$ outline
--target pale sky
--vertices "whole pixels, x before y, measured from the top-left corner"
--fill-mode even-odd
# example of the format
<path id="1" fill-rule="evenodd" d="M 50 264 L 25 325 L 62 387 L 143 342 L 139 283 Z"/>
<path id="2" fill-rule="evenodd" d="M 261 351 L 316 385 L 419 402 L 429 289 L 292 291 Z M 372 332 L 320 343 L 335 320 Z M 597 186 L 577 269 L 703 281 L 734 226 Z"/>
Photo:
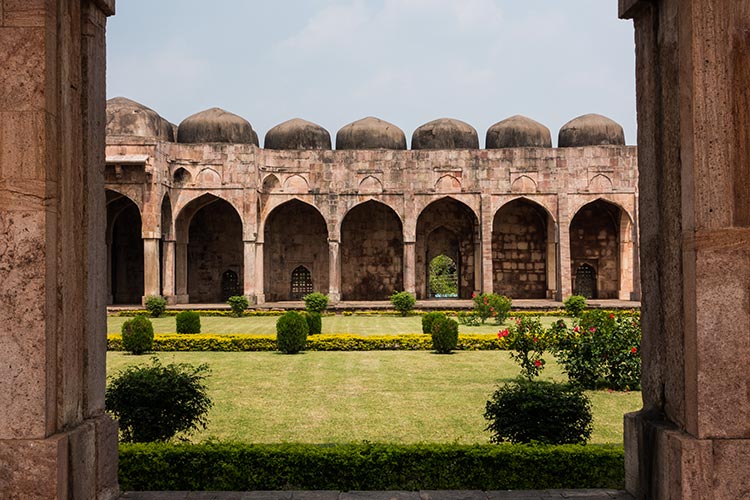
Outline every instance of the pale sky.
<path id="1" fill-rule="evenodd" d="M 349 122 L 372 115 L 393 123 L 406 132 L 408 143 L 415 128 L 438 117 L 463 119 L 477 129 L 483 146 L 486 130 L 494 123 L 517 113 L 528 116 L 550 127 L 555 145 L 559 128 L 571 118 L 591 112 L 608 116 L 623 125 L 628 145 L 636 142 L 633 23 L 617 19 L 617 0 L 212 0 L 118 0 L 117 15 L 108 20 L 108 97 L 124 96 L 145 104 L 175 124 L 192 114 L 215 105 L 249 120 L 262 141 L 267 130 L 295 116 L 320 124 L 335 138 L 336 131 Z"/>

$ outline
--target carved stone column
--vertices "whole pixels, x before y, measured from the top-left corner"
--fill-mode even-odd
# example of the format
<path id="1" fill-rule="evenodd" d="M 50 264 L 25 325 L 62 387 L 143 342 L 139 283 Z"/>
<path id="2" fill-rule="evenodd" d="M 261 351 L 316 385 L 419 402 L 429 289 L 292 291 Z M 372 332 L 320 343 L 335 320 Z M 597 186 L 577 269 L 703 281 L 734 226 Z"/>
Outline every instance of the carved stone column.
<path id="1" fill-rule="evenodd" d="M 331 302 L 336 303 L 341 300 L 341 273 L 340 250 L 340 245 L 339 241 L 329 240 L 329 290 L 328 295 Z"/>

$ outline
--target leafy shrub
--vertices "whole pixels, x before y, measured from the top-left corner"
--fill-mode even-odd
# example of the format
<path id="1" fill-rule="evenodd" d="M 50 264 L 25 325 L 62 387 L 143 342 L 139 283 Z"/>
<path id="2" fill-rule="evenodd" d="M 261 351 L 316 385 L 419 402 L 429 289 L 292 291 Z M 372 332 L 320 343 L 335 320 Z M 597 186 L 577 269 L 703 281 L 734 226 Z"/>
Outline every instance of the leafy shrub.
<path id="1" fill-rule="evenodd" d="M 196 311 L 182 311 L 176 315 L 176 332 L 182 334 L 195 334 L 200 333 L 201 329 L 200 316 Z"/>
<path id="2" fill-rule="evenodd" d="M 317 292 L 313 292 L 302 297 L 305 303 L 305 309 L 309 312 L 323 313 L 328 306 L 329 302 L 329 297 L 323 293 Z"/>
<path id="3" fill-rule="evenodd" d="M 309 329 L 307 321 L 301 314 L 290 310 L 278 319 L 276 324 L 277 336 L 277 349 L 282 352 L 288 354 L 295 354 L 305 349 Z"/>
<path id="4" fill-rule="evenodd" d="M 545 329 L 537 318 L 528 317 L 517 318 L 514 324 L 509 328 L 503 330 L 498 333 L 498 339 L 506 339 L 506 346 L 511 352 L 511 358 L 521 366 L 521 375 L 530 381 L 541 373 L 546 363 L 543 357 L 547 342 Z"/>
<path id="5" fill-rule="evenodd" d="M 511 307 L 512 302 L 510 298 L 492 293 L 472 294 L 474 306 L 473 314 L 478 317 L 481 323 L 484 324 L 488 318 L 494 317 L 496 324 L 502 324 L 508 317 Z"/>
<path id="6" fill-rule="evenodd" d="M 584 310 L 586 309 L 587 305 L 587 301 L 585 297 L 580 295 L 572 295 L 564 301 L 565 311 L 567 315 L 574 317 L 579 317 Z"/>
<path id="7" fill-rule="evenodd" d="M 118 419 L 123 442 L 136 442 L 167 441 L 180 432 L 189 434 L 196 430 L 207 428 L 207 412 L 212 406 L 204 381 L 209 372 L 207 365 L 194 366 L 186 364 L 174 364 L 162 365 L 157 358 L 153 358 L 150 365 L 128 367 L 111 378 L 105 394 L 106 409 Z"/>
<path id="8" fill-rule="evenodd" d="M 121 328 L 123 346 L 125 350 L 135 355 L 139 355 L 152 349 L 154 335 L 152 323 L 144 316 L 137 316 L 132 319 L 124 322 Z"/>
<path id="9" fill-rule="evenodd" d="M 244 315 L 244 311 L 248 308 L 249 302 L 247 298 L 243 295 L 236 295 L 228 298 L 227 302 L 231 309 L 233 316 L 237 317 L 241 317 Z"/>
<path id="10" fill-rule="evenodd" d="M 461 311 L 457 315 L 458 320 L 460 324 L 468 326 L 478 326 L 481 324 L 481 320 L 479 316 L 478 316 L 472 312 Z"/>
<path id="11" fill-rule="evenodd" d="M 448 354 L 457 347 L 458 339 L 458 324 L 456 321 L 446 317 L 435 320 L 432 327 L 432 337 L 433 347 L 439 354 Z"/>
<path id="12" fill-rule="evenodd" d="M 428 313 L 422 317 L 422 332 L 426 334 L 432 334 L 432 326 L 435 321 L 439 319 L 443 319 L 447 318 L 446 313 L 434 311 Z"/>
<path id="13" fill-rule="evenodd" d="M 148 296 L 145 301 L 144 305 L 150 316 L 156 318 L 161 316 L 165 311 L 167 302 L 163 297 L 159 296 Z"/>
<path id="14" fill-rule="evenodd" d="M 407 316 L 413 309 L 416 303 L 416 299 L 411 293 L 404 291 L 400 292 L 396 292 L 390 296 L 390 300 L 396 310 L 403 316 Z"/>
<path id="15" fill-rule="evenodd" d="M 573 385 L 520 379 L 515 382 L 503 385 L 494 392 L 486 405 L 485 417 L 489 422 L 487 428 L 492 434 L 490 440 L 494 443 L 509 442 L 514 443 L 573 444 L 578 443 L 585 444 L 591 435 L 592 427 L 592 416 L 590 402 L 580 388 Z"/>
<path id="16" fill-rule="evenodd" d="M 636 390 L 640 388 L 641 363 L 640 355 L 641 333 L 639 314 L 635 311 L 614 313 L 598 310 L 591 310 L 583 313 L 577 325 L 569 329 L 564 323 L 559 322 L 550 329 L 550 335 L 554 337 L 554 349 L 559 361 L 563 366 L 571 381 L 590 389 L 605 387 L 617 390 Z"/>
<path id="17" fill-rule="evenodd" d="M 305 311 L 304 315 L 308 325 L 308 335 L 314 335 L 321 334 L 322 330 L 322 317 L 320 313 L 318 312 Z"/>

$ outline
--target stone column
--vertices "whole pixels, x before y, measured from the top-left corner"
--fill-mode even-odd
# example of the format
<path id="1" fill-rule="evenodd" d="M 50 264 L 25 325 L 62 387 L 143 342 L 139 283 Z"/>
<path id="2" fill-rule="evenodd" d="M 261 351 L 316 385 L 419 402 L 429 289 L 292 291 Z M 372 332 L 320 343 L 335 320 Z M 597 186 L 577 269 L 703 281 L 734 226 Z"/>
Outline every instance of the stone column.
<path id="1" fill-rule="evenodd" d="M 175 267 L 175 279 L 176 289 L 175 302 L 179 304 L 189 303 L 188 286 L 188 243 L 179 241 L 176 244 Z"/>
<path id="2" fill-rule="evenodd" d="M 565 193 L 559 194 L 557 235 L 558 241 L 558 251 L 559 259 L 558 272 L 559 280 L 557 288 L 556 300 L 561 301 L 573 294 L 570 246 L 570 225 L 572 221 L 568 206 L 568 199 Z"/>
<path id="3" fill-rule="evenodd" d="M 256 240 L 255 253 L 255 304 L 261 304 L 265 303 L 264 282 L 264 242 L 261 240 Z"/>
<path id="4" fill-rule="evenodd" d="M 255 293 L 255 269 L 256 259 L 255 255 L 256 245 L 255 240 L 245 240 L 243 243 L 243 260 L 244 264 L 243 289 L 243 294 L 251 304 L 255 303 L 256 298 Z"/>
<path id="5" fill-rule="evenodd" d="M 481 270 L 482 280 L 482 289 L 478 291 L 485 293 L 492 293 L 494 290 L 494 283 L 492 251 L 492 233 L 494 218 L 494 214 L 492 208 L 491 196 L 487 195 L 483 195 L 481 205 L 481 260 L 482 266 Z"/>
<path id="6" fill-rule="evenodd" d="M 114 1 L 52 0 L 43 2 L 2 2 L 0 13 L 0 58 L 4 65 L 0 82 L 0 152 L 0 224 L 4 251 L 0 252 L 0 280 L 4 286 L 0 298 L 0 353 L 0 470 L 0 498 L 79 499 L 109 499 L 117 497 L 117 426 L 104 412 L 106 337 L 106 211 L 103 178 L 105 110 L 105 16 L 113 13 Z"/>
<path id="7" fill-rule="evenodd" d="M 637 65 L 640 229 L 642 296 L 642 385 L 643 409 L 625 418 L 626 488 L 639 499 L 700 499 L 723 500 L 746 498 L 750 489 L 750 400 L 747 366 L 750 359 L 750 126 L 750 2 L 727 0 L 620 0 L 620 15 L 635 20 Z"/>
<path id="8" fill-rule="evenodd" d="M 622 214 L 622 220 L 620 225 L 619 244 L 620 283 L 619 296 L 619 300 L 632 300 L 633 290 L 633 280 L 634 272 L 633 268 L 634 246 L 632 235 L 632 224 L 627 220 L 627 215 Z"/>
<path id="9" fill-rule="evenodd" d="M 341 300 L 341 274 L 340 251 L 340 242 L 338 241 L 329 240 L 329 290 L 328 295 L 331 302 L 336 303 Z"/>
<path id="10" fill-rule="evenodd" d="M 172 305 L 176 303 L 175 274 L 175 262 L 176 242 L 172 239 L 163 239 L 163 246 L 162 275 L 163 284 L 162 293 L 168 304 Z"/>
<path id="11" fill-rule="evenodd" d="M 552 217 L 548 217 L 547 228 L 546 268 L 547 280 L 547 298 L 555 300 L 558 287 L 557 275 L 558 271 L 557 261 L 558 245 L 558 227 L 555 223 Z"/>
<path id="12" fill-rule="evenodd" d="M 144 295 L 142 299 L 145 302 L 146 297 L 153 295 L 160 295 L 161 291 L 160 282 L 160 259 L 159 248 L 160 238 L 143 237 L 144 253 Z"/>
<path id="13" fill-rule="evenodd" d="M 404 290 L 416 296 L 416 241 L 404 241 Z M 428 282 L 430 277 L 425 277 Z"/>

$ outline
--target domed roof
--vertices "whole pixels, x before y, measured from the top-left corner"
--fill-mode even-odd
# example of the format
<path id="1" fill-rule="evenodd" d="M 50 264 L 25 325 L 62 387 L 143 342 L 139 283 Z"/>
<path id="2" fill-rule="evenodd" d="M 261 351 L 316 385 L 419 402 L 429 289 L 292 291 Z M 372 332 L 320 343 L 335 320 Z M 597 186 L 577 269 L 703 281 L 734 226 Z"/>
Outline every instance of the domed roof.
<path id="1" fill-rule="evenodd" d="M 299 118 L 295 118 L 277 125 L 269 130 L 265 135 L 264 146 L 267 149 L 282 150 L 293 150 L 297 149 L 306 150 L 331 150 L 331 138 L 329 132 L 322 127 L 314 123 Z"/>
<path id="2" fill-rule="evenodd" d="M 600 145 L 625 145 L 624 131 L 620 125 L 611 119 L 601 115 L 595 114 L 587 114 L 574 119 L 570 121 L 559 130 L 558 147 L 576 147 Z"/>
<path id="3" fill-rule="evenodd" d="M 526 147 L 551 147 L 552 145 L 550 130 L 546 126 L 527 117 L 519 115 L 515 115 L 492 125 L 488 130 L 486 136 L 486 149 L 492 149 Z"/>
<path id="4" fill-rule="evenodd" d="M 204 143 L 219 142 L 228 143 L 259 144 L 257 135 L 248 121 L 239 116 L 218 108 L 211 108 L 195 114 L 183 120 L 178 127 L 177 143 Z"/>
<path id="5" fill-rule="evenodd" d="M 478 149 L 479 143 L 477 131 L 470 125 L 462 121 L 448 118 L 441 118 L 429 122 L 417 128 L 413 133 L 411 146 L 413 150 L 430 149 Z"/>
<path id="6" fill-rule="evenodd" d="M 170 123 L 155 111 L 139 103 L 124 97 L 115 97 L 106 102 L 106 135 L 123 135 L 155 138 L 174 142 L 174 134 Z"/>
<path id="7" fill-rule="evenodd" d="M 349 124 L 343 127 L 337 132 L 336 139 L 336 149 L 341 150 L 364 149 L 381 149 L 406 150 L 406 140 L 404 132 L 393 124 L 374 117 L 367 117 Z"/>

